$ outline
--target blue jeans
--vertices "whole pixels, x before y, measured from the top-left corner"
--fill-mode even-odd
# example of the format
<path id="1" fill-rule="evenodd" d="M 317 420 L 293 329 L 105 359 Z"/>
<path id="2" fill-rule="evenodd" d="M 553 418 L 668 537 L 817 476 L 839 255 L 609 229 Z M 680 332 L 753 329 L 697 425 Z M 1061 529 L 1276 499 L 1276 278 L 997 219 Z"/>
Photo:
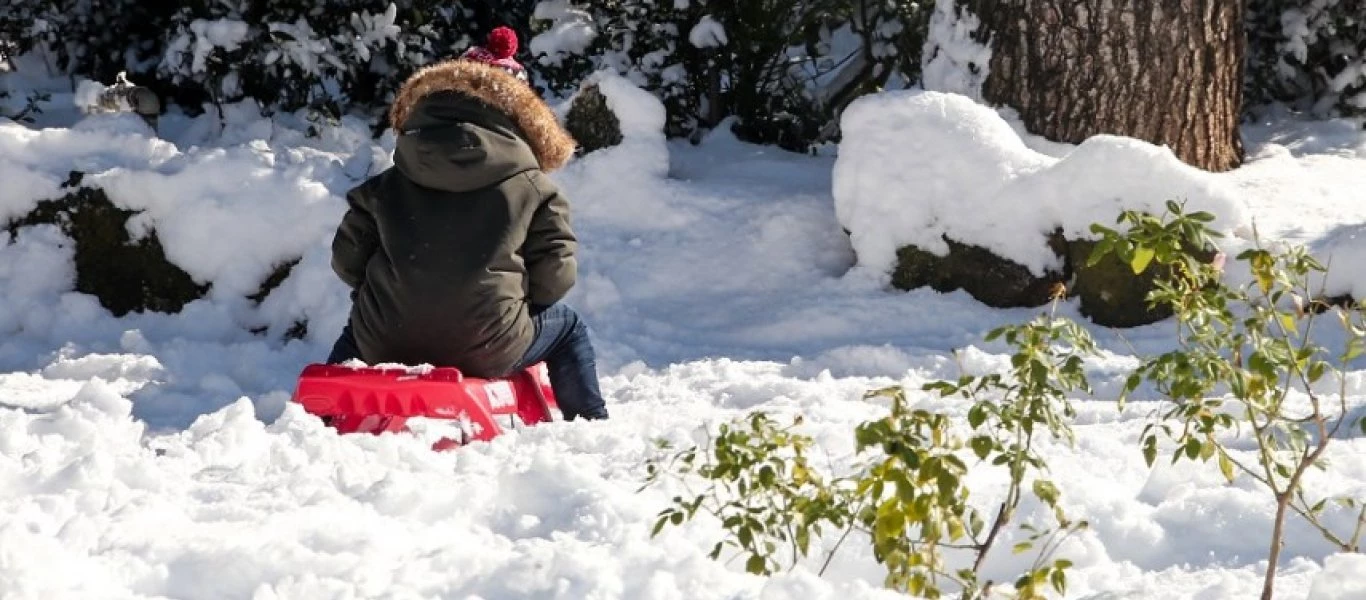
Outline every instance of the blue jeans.
<path id="1" fill-rule="evenodd" d="M 533 307 L 531 314 L 534 330 L 532 343 L 524 355 L 509 372 L 516 372 L 539 362 L 545 362 L 558 405 L 566 420 L 573 420 L 578 417 L 592 420 L 609 418 L 599 386 L 596 367 L 596 356 L 591 341 L 588 327 L 574 310 L 563 302 L 546 307 Z M 348 324 L 334 345 L 326 362 L 334 364 L 361 357 Z"/>

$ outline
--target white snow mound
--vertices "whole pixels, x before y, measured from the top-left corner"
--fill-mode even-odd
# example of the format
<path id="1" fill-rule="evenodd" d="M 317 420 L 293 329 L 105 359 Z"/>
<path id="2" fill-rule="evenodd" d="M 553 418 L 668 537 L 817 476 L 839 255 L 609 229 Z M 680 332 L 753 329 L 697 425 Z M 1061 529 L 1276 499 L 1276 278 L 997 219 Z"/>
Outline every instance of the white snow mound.
<path id="1" fill-rule="evenodd" d="M 1060 228 L 1068 239 L 1092 239 L 1091 223 L 1111 225 L 1125 208 L 1162 214 L 1166 200 L 1185 201 L 1187 211 L 1203 210 L 1215 214 L 1214 229 L 1228 231 L 1247 223 L 1247 209 L 1232 186 L 1218 176 L 1181 163 L 1168 148 L 1129 138 L 1103 135 L 1090 138 L 1059 159 L 1030 149 L 1001 114 L 962 95 L 910 90 L 866 96 L 851 104 L 842 117 L 843 139 L 835 167 L 833 185 L 838 220 L 849 231 L 861 264 L 882 272 L 891 271 L 897 249 L 910 244 L 941 256 L 948 252 L 943 236 L 986 249 L 1024 265 L 1037 275 L 1061 265 L 1045 243 L 1046 235 Z"/>

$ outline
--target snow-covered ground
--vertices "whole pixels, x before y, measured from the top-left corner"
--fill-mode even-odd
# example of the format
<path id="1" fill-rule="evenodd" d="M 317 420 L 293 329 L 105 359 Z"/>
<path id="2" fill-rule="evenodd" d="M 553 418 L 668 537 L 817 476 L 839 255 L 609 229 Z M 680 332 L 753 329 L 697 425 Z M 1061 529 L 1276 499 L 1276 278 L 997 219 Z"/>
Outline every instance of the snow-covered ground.
<path id="1" fill-rule="evenodd" d="M 849 459 L 854 425 L 885 412 L 885 404 L 861 399 L 867 389 L 958 376 L 960 365 L 978 372 L 1007 366 L 1002 347 L 980 341 L 991 326 L 1028 319 L 1039 311 L 986 309 L 962 293 L 890 291 L 878 269 L 859 267 L 836 212 L 833 156 L 808 157 L 745 144 L 719 132 L 698 146 L 664 142 L 644 131 L 659 120 L 648 108 L 632 107 L 626 146 L 586 156 L 555 176 L 573 200 L 583 250 L 580 281 L 569 299 L 594 326 L 612 421 L 542 425 L 447 453 L 433 453 L 415 436 L 338 436 L 287 402 L 300 368 L 325 356 L 348 311 L 345 288 L 328 269 L 328 245 L 348 186 L 388 165 L 392 139 L 371 140 L 363 123 L 345 122 L 309 138 L 303 119 L 262 120 L 251 107 L 231 107 L 221 130 L 214 117 L 164 117 L 156 135 L 137 118 L 49 110 L 34 128 L 0 120 L 0 220 L 21 214 L 54 192 L 72 169 L 85 170 L 122 206 L 142 210 L 174 261 L 214 290 L 178 315 L 136 314 L 114 319 L 91 297 L 71 292 L 72 250 L 54 227 L 28 228 L 0 247 L 0 598 L 396 598 L 853 599 L 898 597 L 880 589 L 880 568 L 858 544 L 846 545 L 823 578 L 815 561 L 769 579 L 705 557 L 721 530 L 705 520 L 649 536 L 656 515 L 680 489 L 671 484 L 638 491 L 657 437 L 684 443 L 702 429 L 754 409 L 805 414 L 805 426 L 838 463 Z M 1061 551 L 1075 562 L 1068 597 L 1100 599 L 1248 598 L 1259 593 L 1273 505 L 1250 481 L 1225 485 L 1217 470 L 1188 465 L 1145 467 L 1137 439 L 1154 404 L 1135 401 L 1122 414 L 1112 401 L 1122 370 L 1171 343 L 1170 323 L 1117 332 L 1095 330 L 1108 354 L 1089 366 L 1099 393 L 1078 403 L 1077 446 L 1046 448 L 1069 515 L 1093 523 Z M 1247 127 L 1251 164 L 1221 179 L 1265 234 L 1349 253 L 1366 251 L 1356 232 L 1366 220 L 1366 134 L 1346 123 L 1300 123 L 1286 119 Z M 1366 559 L 1335 553 L 1317 534 L 1291 519 L 1277 588 L 1280 599 L 1366 599 Z M 1366 438 L 1335 441 L 1332 477 L 1313 473 L 1313 492 L 1366 498 Z M 958 185 L 975 165 L 948 154 L 910 186 Z M 292 275 L 259 307 L 244 299 L 277 262 L 302 257 Z M 988 577 L 1009 581 L 1021 564 L 1004 543 L 988 562 Z M 966 407 L 913 390 L 911 397 L 930 408 L 961 414 Z M 1352 406 L 1366 406 L 1365 369 L 1348 377 Z M 999 482 L 982 476 L 973 494 L 985 505 L 1000 494 Z M 281 334 L 300 318 L 310 323 L 306 340 L 283 343 Z M 1344 289 L 1366 286 L 1355 259 L 1341 277 Z M 1051 153 L 1030 140 L 1032 156 L 1041 165 Z"/>

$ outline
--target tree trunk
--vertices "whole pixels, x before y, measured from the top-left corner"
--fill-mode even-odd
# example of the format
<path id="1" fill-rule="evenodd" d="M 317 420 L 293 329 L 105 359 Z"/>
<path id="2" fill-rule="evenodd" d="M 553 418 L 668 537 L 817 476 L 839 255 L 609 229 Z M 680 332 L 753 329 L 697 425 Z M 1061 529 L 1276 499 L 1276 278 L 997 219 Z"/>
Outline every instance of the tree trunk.
<path id="1" fill-rule="evenodd" d="M 1239 129 L 1245 51 L 1244 0 L 959 0 L 959 5 L 982 20 L 974 38 L 988 40 L 993 52 L 982 92 L 985 101 L 1017 109 L 1028 131 L 1054 141 L 1078 143 L 1095 134 L 1117 134 L 1169 146 L 1183 162 L 1212 172 L 1236 168 L 1244 158 Z"/>

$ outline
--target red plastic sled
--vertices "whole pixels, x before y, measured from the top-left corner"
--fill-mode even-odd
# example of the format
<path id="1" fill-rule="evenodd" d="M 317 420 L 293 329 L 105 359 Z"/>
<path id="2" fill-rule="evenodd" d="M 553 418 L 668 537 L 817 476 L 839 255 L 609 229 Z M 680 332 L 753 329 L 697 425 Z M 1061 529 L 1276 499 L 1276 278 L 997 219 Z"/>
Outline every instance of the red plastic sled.
<path id="1" fill-rule="evenodd" d="M 490 440 L 505 431 L 495 416 L 518 418 L 526 425 L 553 421 L 551 407 L 557 408 L 544 363 L 539 363 L 505 378 L 485 379 L 466 377 L 456 368 L 442 367 L 423 370 L 404 368 L 360 367 L 311 363 L 301 373 L 293 400 L 310 413 L 322 417 L 325 423 L 342 434 L 361 432 L 376 434 L 407 430 L 406 421 L 412 417 L 467 420 L 465 440 L 443 438 L 434 445 L 435 450 L 444 450 L 476 440 Z"/>

